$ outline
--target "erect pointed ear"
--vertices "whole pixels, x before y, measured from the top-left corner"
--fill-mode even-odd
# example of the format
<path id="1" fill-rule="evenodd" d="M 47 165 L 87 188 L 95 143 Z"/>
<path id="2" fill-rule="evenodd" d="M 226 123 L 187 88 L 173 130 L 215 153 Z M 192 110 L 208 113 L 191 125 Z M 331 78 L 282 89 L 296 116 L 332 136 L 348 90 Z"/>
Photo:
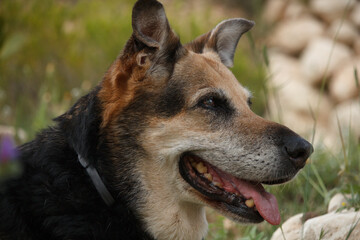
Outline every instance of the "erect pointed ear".
<path id="1" fill-rule="evenodd" d="M 148 59 L 155 59 L 155 55 L 167 58 L 170 54 L 171 55 L 181 46 L 179 38 L 176 35 L 171 29 L 169 24 L 162 4 L 155 0 L 138 0 L 134 6 L 132 16 L 133 37 L 135 38 L 137 46 L 136 47 L 138 52 L 137 57 L 137 61 L 138 65 L 144 65 Z M 146 49 L 141 52 L 145 47 Z"/>
<path id="2" fill-rule="evenodd" d="M 132 21 L 133 33 L 136 38 L 137 39 L 148 47 L 160 48 L 164 40 L 171 30 L 162 4 L 155 0 L 138 0 L 134 6 L 132 14 Z"/>
<path id="3" fill-rule="evenodd" d="M 232 67 L 233 65 L 234 54 L 239 40 L 242 35 L 248 31 L 256 24 L 252 21 L 240 18 L 235 18 L 233 19 L 225 20 L 218 24 L 214 29 L 207 33 L 197 38 L 193 41 L 185 45 L 186 48 L 195 52 L 200 53 L 211 51 L 215 51 L 219 56 L 223 64 L 228 67 Z"/>
<path id="4" fill-rule="evenodd" d="M 114 119 L 117 112 L 128 104 L 134 96 L 136 87 L 142 85 L 144 79 L 156 80 L 151 83 L 157 84 L 168 78 L 171 74 L 175 64 L 179 57 L 188 52 L 181 44 L 179 39 L 175 33 L 171 30 L 162 4 L 155 0 L 138 0 L 133 7 L 132 20 L 133 33 L 117 60 L 112 64 L 104 76 L 98 96 L 104 110 L 101 125 L 104 127 Z"/>

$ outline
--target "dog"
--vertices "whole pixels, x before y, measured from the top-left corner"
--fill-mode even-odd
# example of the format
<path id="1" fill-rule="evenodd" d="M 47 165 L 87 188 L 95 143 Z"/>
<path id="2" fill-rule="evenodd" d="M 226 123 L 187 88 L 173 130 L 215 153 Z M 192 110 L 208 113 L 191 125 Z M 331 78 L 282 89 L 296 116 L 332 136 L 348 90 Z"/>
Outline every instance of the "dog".
<path id="1" fill-rule="evenodd" d="M 200 240 L 206 235 L 207 227 L 204 206 L 212 208 L 238 223 L 258 223 L 264 220 L 275 225 L 280 224 L 280 216 L 276 198 L 264 190 L 262 184 L 279 184 L 291 180 L 305 164 L 313 149 L 311 144 L 286 127 L 259 117 L 250 110 L 251 94 L 237 80 L 229 69 L 233 64 L 234 53 L 240 37 L 254 26 L 254 22 L 240 18 L 222 21 L 211 31 L 182 46 L 178 37 L 171 29 L 162 4 L 155 0 L 139 0 L 134 5 L 132 19 L 133 33 L 119 56 L 110 67 L 101 82 L 88 94 L 82 97 L 64 114 L 56 118 L 54 126 L 40 132 L 35 139 L 19 147 L 19 157 L 24 169 L 21 176 L 7 181 L 1 188 L 0 205 L 0 239 L 37 239 L 116 239 L 131 240 L 136 239 L 155 240 L 169 239 Z"/>

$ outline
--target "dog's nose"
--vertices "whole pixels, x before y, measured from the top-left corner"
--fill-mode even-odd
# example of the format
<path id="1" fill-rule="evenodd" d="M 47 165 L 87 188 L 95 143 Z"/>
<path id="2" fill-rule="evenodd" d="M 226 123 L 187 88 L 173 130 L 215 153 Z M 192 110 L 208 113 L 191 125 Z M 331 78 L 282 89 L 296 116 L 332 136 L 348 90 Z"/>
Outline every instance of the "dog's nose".
<path id="1" fill-rule="evenodd" d="M 292 137 L 288 138 L 284 145 L 283 149 L 285 153 L 286 154 L 287 154 L 290 160 L 294 165 L 297 169 L 303 168 L 308 158 L 313 152 L 313 147 L 309 142 L 298 136 L 290 136 Z"/>

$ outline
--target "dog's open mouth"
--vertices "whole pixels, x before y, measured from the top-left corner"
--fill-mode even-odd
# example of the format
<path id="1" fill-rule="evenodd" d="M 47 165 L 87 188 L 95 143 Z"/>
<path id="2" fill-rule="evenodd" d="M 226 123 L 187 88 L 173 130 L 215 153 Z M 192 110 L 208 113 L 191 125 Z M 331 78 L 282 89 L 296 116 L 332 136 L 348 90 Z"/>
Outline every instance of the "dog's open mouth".
<path id="1" fill-rule="evenodd" d="M 191 154 L 186 154 L 181 157 L 179 165 L 180 174 L 189 184 L 203 195 L 210 203 L 223 211 L 230 212 L 235 215 L 246 219 L 250 222 L 257 223 L 263 221 L 264 219 L 272 225 L 276 225 L 280 224 L 280 215 L 277 202 L 275 196 L 265 191 L 265 190 L 261 184 L 239 179 L 227 173 L 208 163 L 199 157 Z"/>

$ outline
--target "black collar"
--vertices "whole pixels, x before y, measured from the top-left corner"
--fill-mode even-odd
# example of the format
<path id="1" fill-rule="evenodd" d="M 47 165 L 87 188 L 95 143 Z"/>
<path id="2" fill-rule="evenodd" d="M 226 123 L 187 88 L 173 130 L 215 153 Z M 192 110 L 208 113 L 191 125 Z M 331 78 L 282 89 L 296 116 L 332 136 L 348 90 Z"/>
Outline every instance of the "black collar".
<path id="1" fill-rule="evenodd" d="M 79 155 L 78 154 L 78 159 L 81 165 L 85 168 L 95 187 L 97 191 L 100 195 L 107 206 L 112 206 L 115 201 L 111 194 L 106 187 L 98 173 L 98 171 L 85 159 Z"/>

